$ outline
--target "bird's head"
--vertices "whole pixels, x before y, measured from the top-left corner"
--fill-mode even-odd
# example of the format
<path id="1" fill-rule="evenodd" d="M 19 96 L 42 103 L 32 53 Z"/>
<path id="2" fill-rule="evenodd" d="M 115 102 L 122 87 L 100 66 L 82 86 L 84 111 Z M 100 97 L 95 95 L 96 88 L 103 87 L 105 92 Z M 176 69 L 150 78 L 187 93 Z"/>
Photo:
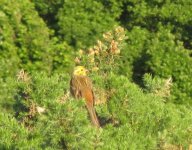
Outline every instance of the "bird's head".
<path id="1" fill-rule="evenodd" d="M 88 71 L 84 66 L 77 66 L 74 68 L 73 75 L 78 76 L 86 76 Z"/>

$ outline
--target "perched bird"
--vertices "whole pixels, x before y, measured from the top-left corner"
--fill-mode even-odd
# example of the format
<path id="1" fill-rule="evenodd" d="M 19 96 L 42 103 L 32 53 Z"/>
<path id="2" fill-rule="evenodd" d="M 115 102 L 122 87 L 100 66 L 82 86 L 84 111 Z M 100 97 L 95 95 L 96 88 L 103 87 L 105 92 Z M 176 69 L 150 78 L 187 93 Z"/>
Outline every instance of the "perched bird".
<path id="1" fill-rule="evenodd" d="M 90 79 L 87 75 L 87 69 L 86 69 L 82 66 L 76 66 L 74 69 L 70 83 L 70 91 L 73 97 L 78 98 L 78 99 L 81 98 L 85 99 L 86 103 L 86 106 L 89 113 L 92 124 L 96 126 L 96 127 L 100 127 L 100 124 L 95 111 L 94 107 L 94 103 L 95 99 L 94 94 L 92 88 L 92 83 Z"/>

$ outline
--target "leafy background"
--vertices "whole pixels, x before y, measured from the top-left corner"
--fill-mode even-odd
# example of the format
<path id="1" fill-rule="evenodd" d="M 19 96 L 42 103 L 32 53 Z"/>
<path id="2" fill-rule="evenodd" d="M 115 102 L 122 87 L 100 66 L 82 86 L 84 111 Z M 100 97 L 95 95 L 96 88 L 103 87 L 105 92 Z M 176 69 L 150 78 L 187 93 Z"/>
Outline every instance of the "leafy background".
<path id="1" fill-rule="evenodd" d="M 0 0 L 0 118 L 0 149 L 115 149 L 147 149 L 190 149 L 192 144 L 192 106 L 192 60 L 191 56 L 192 44 L 192 16 L 192 0 L 177 0 L 173 1 L 155 0 L 150 1 L 146 0 L 139 1 L 131 0 L 69 0 Z M 69 95 L 69 81 L 74 65 L 85 65 L 90 71 L 89 75 L 93 81 L 96 98 L 96 108 L 102 128 L 97 129 L 92 126 L 86 111 L 84 101 L 77 101 Z"/>

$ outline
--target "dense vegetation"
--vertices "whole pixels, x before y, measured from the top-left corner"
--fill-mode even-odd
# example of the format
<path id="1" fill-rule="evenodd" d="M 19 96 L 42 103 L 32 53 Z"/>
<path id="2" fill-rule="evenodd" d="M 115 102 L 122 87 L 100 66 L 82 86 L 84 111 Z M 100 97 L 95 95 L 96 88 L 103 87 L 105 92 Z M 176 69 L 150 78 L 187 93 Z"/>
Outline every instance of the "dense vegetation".
<path id="1" fill-rule="evenodd" d="M 133 150 L 171 149 L 189 149 L 192 145 L 192 66 L 191 52 L 192 48 L 192 0 L 184 0 L 167 1 L 161 0 L 142 1 L 128 0 L 85 0 L 81 1 L 73 0 L 0 0 L 0 111 L 0 149 L 103 149 L 129 149 Z M 90 70 L 89 75 L 93 81 L 96 98 L 96 110 L 103 128 L 97 129 L 92 126 L 88 116 L 84 101 L 77 101 L 69 95 L 69 83 L 72 69 L 76 65 L 83 65 Z"/>

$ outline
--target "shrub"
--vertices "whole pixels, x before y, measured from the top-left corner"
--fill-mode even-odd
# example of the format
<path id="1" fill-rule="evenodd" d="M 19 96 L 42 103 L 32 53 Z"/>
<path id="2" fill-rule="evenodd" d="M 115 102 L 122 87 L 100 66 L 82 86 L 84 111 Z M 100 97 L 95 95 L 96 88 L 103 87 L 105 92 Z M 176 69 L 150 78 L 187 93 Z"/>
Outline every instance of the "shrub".
<path id="1" fill-rule="evenodd" d="M 173 103 L 165 103 L 166 99 L 175 96 L 172 92 L 177 90 L 177 85 L 187 84 L 187 82 L 179 83 L 180 76 L 174 76 L 176 70 L 180 73 L 187 68 L 190 73 L 189 65 L 191 60 L 189 56 L 181 45 L 174 42 L 174 36 L 165 30 L 150 37 L 147 32 L 142 30 L 141 37 L 145 41 L 138 46 L 146 46 L 145 52 L 140 51 L 136 54 L 131 55 L 135 58 L 139 58 L 141 53 L 149 59 L 143 65 L 154 74 L 158 76 L 153 78 L 149 75 L 145 75 L 144 80 L 145 90 L 141 89 L 137 84 L 131 82 L 127 76 L 120 74 L 122 67 L 120 67 L 122 57 L 128 57 L 123 55 L 121 49 L 124 44 L 126 38 L 125 31 L 121 26 L 114 30 L 107 32 L 102 40 L 98 42 L 96 46 L 86 51 L 79 51 L 79 55 L 76 59 L 76 63 L 86 66 L 90 71 L 90 76 L 94 83 L 94 91 L 96 94 L 96 109 L 103 128 L 97 129 L 92 126 L 83 100 L 76 100 L 69 96 L 69 87 L 70 75 L 62 72 L 56 73 L 51 75 L 46 72 L 36 71 L 27 71 L 21 70 L 17 75 L 0 80 L 0 86 L 3 90 L 0 93 L 0 108 L 2 111 L 0 114 L 0 148 L 5 149 L 127 149 L 164 149 L 168 147 L 183 148 L 187 149 L 192 142 L 191 126 L 192 122 L 192 113 L 190 107 L 183 105 L 176 105 Z M 170 73 L 173 80 L 173 87 L 167 86 L 164 79 L 157 77 L 169 77 Z M 62 47 L 65 43 L 59 43 L 56 38 L 55 42 L 60 44 L 56 47 L 57 51 L 62 51 Z M 188 82 L 189 77 L 185 75 L 181 79 Z M 63 53 L 55 63 L 60 63 L 60 59 L 64 56 Z M 153 40 L 147 41 L 144 35 L 148 36 Z M 134 33 L 140 32 L 140 29 L 135 29 Z M 3 108 L 7 103 L 9 110 Z M 189 93 L 188 89 L 183 88 L 187 94 Z M 171 96 L 167 91 L 172 89 Z M 167 72 L 166 68 L 167 66 L 171 68 Z M 181 64 L 184 64 L 185 68 L 181 68 Z M 183 59 L 170 59 L 178 57 Z M 133 45 L 135 44 L 132 39 Z M 155 53 L 159 50 L 158 54 Z M 165 54 L 164 50 L 167 50 Z"/>
<path id="2" fill-rule="evenodd" d="M 148 60 L 146 63 L 146 68 L 151 71 L 154 75 L 156 75 L 160 77 L 167 78 L 172 77 L 173 81 L 172 94 L 172 99 L 177 103 L 191 103 L 191 95 L 192 89 L 190 86 L 191 80 L 190 75 L 192 72 L 192 70 L 190 66 L 192 65 L 192 60 L 190 56 L 190 52 L 184 48 L 181 42 L 177 41 L 174 40 L 176 40 L 174 35 L 170 33 L 170 30 L 162 28 L 157 34 L 154 34 L 153 38 L 147 48 L 148 48 L 147 53 Z"/>
<path id="3" fill-rule="evenodd" d="M 126 75 L 129 79 L 134 81 L 137 82 L 139 81 L 145 72 L 143 69 L 142 69 L 147 58 L 146 59 L 144 55 L 147 48 L 146 47 L 147 43 L 148 45 L 148 40 L 150 39 L 150 35 L 149 31 L 138 26 L 137 26 L 130 30 L 126 30 L 127 39 L 125 45 L 121 50 L 121 55 L 122 55 L 119 67 L 120 67 L 119 72 L 121 74 Z"/>
<path id="4" fill-rule="evenodd" d="M 89 46 L 95 42 L 98 37 L 101 37 L 101 35 L 104 31 L 108 30 L 116 24 L 117 24 L 115 20 L 119 14 L 119 10 L 117 9 L 109 8 L 101 2 L 99 1 L 94 1 L 90 0 L 82 1 L 80 4 L 78 1 L 74 0 L 72 1 L 65 1 L 59 11 L 57 15 L 59 28 L 59 33 L 63 36 L 64 40 L 68 42 L 69 44 L 77 47 L 84 48 L 87 46 Z M 114 8 L 116 8 L 115 5 Z"/>
<path id="5" fill-rule="evenodd" d="M 18 67 L 19 62 L 19 58 L 17 54 L 18 49 L 15 44 L 14 38 L 14 30 L 10 23 L 9 24 L 9 19 L 5 12 L 1 11 L 3 10 L 1 9 L 0 14 L 0 50 L 0 77 L 4 79 L 9 75 L 13 75 L 16 71 Z M 1 8 L 1 4 L 0 7 Z"/>
<path id="6" fill-rule="evenodd" d="M 122 15 L 126 18 L 125 21 L 123 21 L 126 26 L 132 29 L 135 25 L 143 28 L 147 28 L 150 32 L 158 31 L 159 29 L 159 24 L 163 25 L 165 27 L 169 26 L 171 29 L 171 33 L 173 33 L 174 34 L 176 39 L 182 41 L 184 44 L 185 48 L 190 49 L 192 48 L 191 41 L 191 25 L 190 27 L 191 21 L 191 10 L 190 8 L 192 4 L 191 0 L 179 1 L 180 0 L 172 1 L 153 0 L 151 1 L 145 0 L 141 2 L 140 1 L 128 0 L 124 0 L 124 8 L 125 8 Z"/>
<path id="7" fill-rule="evenodd" d="M 37 141 L 29 136 L 30 132 L 22 125 L 18 123 L 18 122 L 13 116 L 6 113 L 6 114 L 1 112 L 0 115 L 0 148 L 3 149 L 18 149 L 20 148 L 25 149 L 29 149 L 33 147 L 34 148 L 38 148 L 38 141 Z"/>
<path id="8" fill-rule="evenodd" d="M 13 106 L 15 113 L 9 114 L 2 111 L 0 115 L 0 140 L 1 148 L 11 149 L 29 149 L 33 148 L 38 149 L 80 149 L 84 148 L 89 149 L 122 149 L 126 148 L 135 149 L 156 149 L 171 144 L 175 146 L 180 145 L 183 147 L 187 148 L 191 141 L 191 125 L 192 121 L 191 116 L 192 115 L 190 110 L 184 106 L 179 107 L 171 103 L 164 103 L 163 98 L 151 93 L 145 93 L 136 85 L 128 80 L 125 76 L 121 76 L 111 73 L 108 77 L 108 83 L 113 90 L 106 102 L 98 105 L 96 107 L 99 118 L 105 121 L 103 125 L 102 129 L 97 129 L 92 126 L 87 113 L 84 101 L 72 99 L 68 94 L 69 82 L 69 76 L 62 74 L 56 74 L 49 77 L 44 73 L 38 73 L 28 74 L 24 73 L 26 77 L 20 78 L 14 82 L 16 91 L 11 99 L 15 99 Z"/>
<path id="9" fill-rule="evenodd" d="M 50 69 L 51 61 L 49 57 L 50 51 L 49 29 L 47 28 L 45 24 L 42 20 L 38 15 L 34 8 L 33 3 L 32 3 L 28 1 L 23 2 L 21 1 L 5 1 L 3 0 L 0 5 L 1 11 L 1 13 L 6 20 L 4 21 L 8 25 L 8 29 L 7 26 L 5 29 L 5 24 L 1 24 L 1 34 L 4 34 L 4 36 L 7 34 L 11 34 L 9 38 L 11 39 L 9 40 L 5 39 L 7 43 L 11 45 L 11 47 L 14 47 L 13 53 L 9 54 L 12 55 L 10 56 L 15 58 L 19 57 L 20 61 L 19 65 L 27 69 L 38 69 L 45 70 L 49 71 Z M 5 46 L 5 50 L 3 46 L 4 51 L 7 50 Z"/>
<path id="10" fill-rule="evenodd" d="M 59 41 L 57 37 L 54 37 L 52 31 L 48 29 L 44 21 L 40 18 L 35 10 L 33 2 L 25 1 L 26 2 L 16 1 L 13 2 L 9 1 L 2 1 L 0 5 L 1 11 L 0 33 L 1 47 L 0 45 L 1 52 L 0 54 L 2 67 L 1 67 L 3 73 L 5 74 L 1 76 L 8 76 L 16 74 L 16 71 L 18 71 L 18 68 L 23 68 L 26 70 L 37 70 L 46 71 L 50 73 L 56 70 L 61 70 L 66 71 L 72 63 L 71 61 L 72 53 L 73 49 L 65 42 Z M 8 70 L 4 72 L 3 70 Z"/>

